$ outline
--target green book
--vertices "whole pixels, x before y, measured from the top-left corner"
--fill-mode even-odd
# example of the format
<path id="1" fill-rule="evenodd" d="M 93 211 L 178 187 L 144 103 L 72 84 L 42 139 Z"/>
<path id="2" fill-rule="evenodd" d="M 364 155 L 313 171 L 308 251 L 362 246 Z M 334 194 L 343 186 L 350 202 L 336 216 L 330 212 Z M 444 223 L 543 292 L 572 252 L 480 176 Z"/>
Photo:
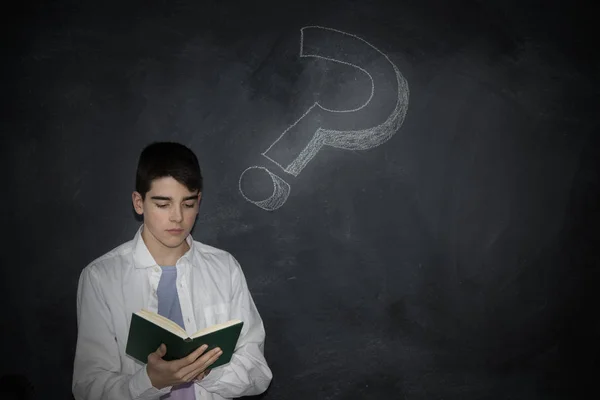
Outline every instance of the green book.
<path id="1" fill-rule="evenodd" d="M 187 335 L 186 331 L 173 321 L 156 313 L 144 310 L 132 314 L 132 316 L 126 349 L 127 354 L 145 364 L 149 354 L 157 350 L 161 343 L 166 344 L 166 353 L 162 360 L 169 361 L 179 359 L 188 355 L 204 344 L 208 345 L 207 352 L 216 347 L 220 348 L 223 353 L 209 368 L 214 368 L 229 363 L 234 352 L 243 324 L 241 320 L 233 320 L 202 329 L 190 336 Z"/>

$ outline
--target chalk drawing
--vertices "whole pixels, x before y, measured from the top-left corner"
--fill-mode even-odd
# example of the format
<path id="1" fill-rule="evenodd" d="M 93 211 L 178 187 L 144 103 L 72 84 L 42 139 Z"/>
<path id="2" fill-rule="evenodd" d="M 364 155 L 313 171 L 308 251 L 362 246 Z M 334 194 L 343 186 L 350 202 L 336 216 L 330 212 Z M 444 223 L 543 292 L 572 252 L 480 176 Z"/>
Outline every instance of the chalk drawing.
<path id="1" fill-rule="evenodd" d="M 297 177 L 324 145 L 347 150 L 364 150 L 376 147 L 386 142 L 396 133 L 403 123 L 408 108 L 409 92 L 408 84 L 399 70 L 384 53 L 360 37 L 334 29 L 317 26 L 301 27 L 300 44 L 300 58 L 313 57 L 350 66 L 365 74 L 370 82 L 370 92 L 363 104 L 353 109 L 339 110 L 327 108 L 316 102 L 294 122 L 261 154 L 287 173 Z M 240 176 L 239 189 L 245 199 L 266 210 L 272 211 L 282 206 L 288 198 L 290 191 L 289 184 L 266 168 L 254 166 L 246 169 Z M 389 81 L 380 71 L 393 71 L 397 87 L 394 97 L 395 106 L 385 121 L 369 128 L 356 130 L 331 129 L 320 127 L 310 133 L 300 127 L 304 122 L 321 120 L 319 116 L 346 118 L 349 113 L 367 113 L 371 111 L 368 106 L 379 107 L 388 100 L 386 91 Z M 257 168 L 263 170 L 271 177 L 274 187 L 273 194 L 268 199 L 257 201 L 247 198 L 242 188 L 242 180 L 247 171 Z M 333 49 L 319 43 L 336 43 Z M 303 146 L 296 146 L 299 141 Z"/>
<path id="2" fill-rule="evenodd" d="M 267 168 L 257 166 L 253 166 L 246 169 L 241 175 L 239 181 L 239 189 L 245 199 L 261 208 L 268 210 L 274 210 L 282 206 L 288 198 L 290 191 L 290 185 L 278 176 L 270 172 Z M 256 201 L 249 198 L 245 195 L 242 186 L 242 178 L 250 169 L 255 169 L 264 170 L 269 175 L 272 180 L 273 186 L 273 192 L 271 196 L 264 200 Z"/>

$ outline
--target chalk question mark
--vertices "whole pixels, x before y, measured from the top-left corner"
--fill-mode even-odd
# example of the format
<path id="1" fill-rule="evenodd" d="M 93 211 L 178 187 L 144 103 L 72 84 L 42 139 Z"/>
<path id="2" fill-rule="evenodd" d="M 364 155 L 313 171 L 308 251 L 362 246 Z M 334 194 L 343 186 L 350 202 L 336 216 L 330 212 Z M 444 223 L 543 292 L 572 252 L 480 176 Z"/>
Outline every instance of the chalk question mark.
<path id="1" fill-rule="evenodd" d="M 357 36 L 334 29 L 317 26 L 309 26 L 301 28 L 300 57 L 314 57 L 350 66 L 366 74 L 372 84 L 370 94 L 364 103 L 357 108 L 346 110 L 336 110 L 327 108 L 316 102 L 293 124 L 286 129 L 261 155 L 274 163 L 287 173 L 297 177 L 304 168 L 325 145 L 348 150 L 364 150 L 373 148 L 382 144 L 390 139 L 402 125 L 408 108 L 409 91 L 407 82 L 398 69 L 385 54 L 369 43 Z M 248 201 L 267 211 L 275 210 L 284 204 L 290 194 L 290 185 L 283 179 L 264 167 L 252 166 L 242 172 L 239 182 L 239 189 L 243 197 Z M 245 175 L 254 169 L 266 172 L 273 183 L 273 194 L 265 200 L 252 200 L 243 192 L 242 183 Z M 390 108 L 395 105 L 384 122 L 365 129 L 352 129 L 351 125 L 359 125 L 371 119 L 372 115 L 383 108 Z M 390 84 L 391 76 L 395 77 L 396 85 Z M 322 45 L 331 43 L 335 46 Z M 349 127 L 342 130 L 338 127 Z"/>

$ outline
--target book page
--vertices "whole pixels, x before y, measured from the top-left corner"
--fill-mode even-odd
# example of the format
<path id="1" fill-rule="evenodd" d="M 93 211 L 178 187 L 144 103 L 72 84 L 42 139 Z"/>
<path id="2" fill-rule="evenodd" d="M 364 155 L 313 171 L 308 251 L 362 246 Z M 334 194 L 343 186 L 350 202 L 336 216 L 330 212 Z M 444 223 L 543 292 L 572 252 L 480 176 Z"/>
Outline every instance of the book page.
<path id="1" fill-rule="evenodd" d="M 184 339 L 188 338 L 187 332 L 176 323 L 161 315 L 156 313 L 151 312 L 147 310 L 141 310 L 135 313 L 145 319 L 150 321 L 176 335 Z"/>
<path id="2" fill-rule="evenodd" d="M 210 333 L 235 325 L 242 322 L 243 321 L 239 320 L 235 319 L 236 320 L 231 320 L 221 324 L 217 324 L 203 329 L 199 331 L 198 331 L 191 336 L 191 338 L 196 338 L 204 335 Z"/>

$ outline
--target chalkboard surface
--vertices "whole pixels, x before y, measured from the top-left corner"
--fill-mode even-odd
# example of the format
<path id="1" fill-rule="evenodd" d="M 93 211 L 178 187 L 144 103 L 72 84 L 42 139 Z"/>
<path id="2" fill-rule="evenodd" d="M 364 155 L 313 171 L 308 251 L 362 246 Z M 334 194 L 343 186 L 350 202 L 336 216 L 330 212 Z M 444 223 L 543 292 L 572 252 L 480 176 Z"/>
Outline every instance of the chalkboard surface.
<path id="1" fill-rule="evenodd" d="M 198 155 L 205 178 L 204 196 L 194 238 L 233 253 L 242 266 L 267 330 L 266 355 L 275 376 L 264 400 L 349 399 L 579 399 L 584 388 L 596 385 L 599 366 L 598 270 L 599 182 L 598 64 L 595 17 L 586 3 L 575 1 L 321 1 L 316 2 L 52 1 L 20 4 L 3 12 L 1 159 L 5 173 L 2 198 L 2 358 L 0 396 L 5 399 L 13 388 L 37 399 L 69 399 L 76 332 L 75 297 L 79 273 L 90 261 L 132 237 L 139 226 L 130 203 L 138 154 L 145 145 L 156 140 L 174 140 L 190 146 Z"/>

